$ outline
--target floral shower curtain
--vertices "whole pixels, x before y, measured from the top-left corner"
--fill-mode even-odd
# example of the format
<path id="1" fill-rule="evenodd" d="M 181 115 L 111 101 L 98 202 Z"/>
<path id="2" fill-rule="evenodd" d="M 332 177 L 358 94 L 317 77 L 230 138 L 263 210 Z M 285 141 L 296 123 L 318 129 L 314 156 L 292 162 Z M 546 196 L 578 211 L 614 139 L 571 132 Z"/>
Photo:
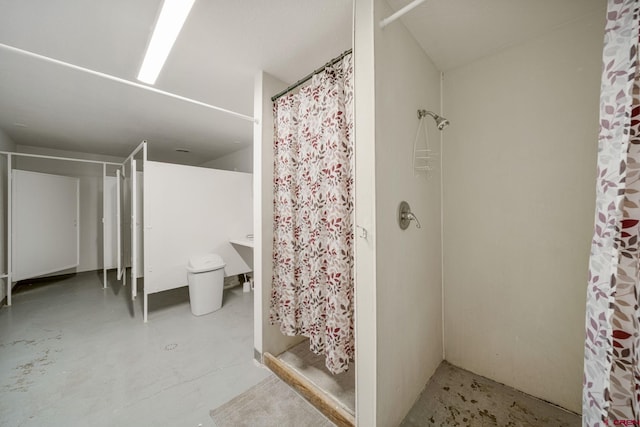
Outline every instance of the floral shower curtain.
<path id="1" fill-rule="evenodd" d="M 609 0 L 606 22 L 600 109 L 600 124 L 595 228 L 591 251 L 587 300 L 586 337 L 583 394 L 583 426 L 639 425 L 640 421 L 640 297 L 639 231 L 640 217 L 640 87 L 638 77 L 639 16 L 640 0 Z"/>
<path id="2" fill-rule="evenodd" d="M 274 157 L 274 226 L 273 277 L 271 301 L 271 321 L 279 324 L 281 332 L 286 335 L 302 335 L 310 338 L 310 348 L 315 354 L 325 354 L 327 368 L 334 374 L 346 371 L 354 356 L 353 205 L 353 146 L 353 76 L 352 55 L 348 54 L 341 60 L 313 77 L 311 83 L 296 93 L 281 97 L 274 104 L 275 138 Z"/>

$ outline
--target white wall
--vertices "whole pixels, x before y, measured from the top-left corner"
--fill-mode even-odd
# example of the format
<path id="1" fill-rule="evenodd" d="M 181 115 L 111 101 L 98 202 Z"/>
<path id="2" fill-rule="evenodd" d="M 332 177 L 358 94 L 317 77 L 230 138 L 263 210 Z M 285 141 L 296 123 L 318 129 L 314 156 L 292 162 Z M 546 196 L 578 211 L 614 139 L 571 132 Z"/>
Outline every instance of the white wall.
<path id="1" fill-rule="evenodd" d="M 6 210 L 7 202 L 7 157 L 3 155 L 0 158 L 0 274 L 5 274 L 7 269 L 6 260 L 7 248 L 6 244 L 7 222 Z M 15 151 L 15 144 L 0 128 L 0 151 Z M 0 279 L 0 302 L 6 297 L 6 279 Z"/>
<path id="2" fill-rule="evenodd" d="M 204 163 L 199 166 L 202 167 L 225 170 L 232 171 L 251 173 L 253 172 L 253 146 L 249 146 L 229 154 Z"/>
<path id="3" fill-rule="evenodd" d="M 0 129 L 0 151 L 14 151 L 16 145 L 6 133 Z"/>
<path id="4" fill-rule="evenodd" d="M 439 166 L 430 180 L 413 176 L 412 153 L 414 137 L 419 124 L 416 110 L 424 108 L 438 112 L 440 104 L 440 73 L 400 21 L 382 30 L 376 23 L 392 12 L 384 0 L 366 1 L 356 1 L 355 34 L 356 70 L 356 210 L 357 224 L 371 230 L 367 241 L 357 238 L 357 311 L 366 313 L 361 317 L 358 313 L 357 336 L 362 330 L 369 338 L 357 342 L 358 362 L 364 362 L 367 370 L 370 361 L 362 359 L 374 358 L 376 381 L 374 394 L 361 388 L 368 382 L 360 376 L 371 374 L 358 365 L 358 393 L 359 425 L 395 426 L 399 424 L 415 401 L 442 359 L 440 171 Z M 423 227 L 418 229 L 413 224 L 403 232 L 396 223 L 398 206 L 402 200 L 408 201 Z M 428 125 L 431 139 L 437 148 L 440 135 L 431 121 Z M 368 316 L 375 319 L 375 337 L 370 336 L 370 325 L 362 323 Z M 375 137 L 371 134 L 372 112 L 366 103 L 374 102 Z M 362 282 L 371 276 L 371 256 L 375 261 L 375 282 Z M 375 399 L 375 404 L 361 400 L 360 393 Z M 367 353 L 375 340 L 375 356 Z M 375 288 L 375 296 L 369 295 L 371 285 Z M 372 170 L 374 175 L 372 184 L 370 174 Z"/>
<path id="5" fill-rule="evenodd" d="M 445 74 L 444 113 L 451 123 L 444 136 L 444 261 L 446 358 L 452 363 L 575 411 L 580 412 L 584 338 L 584 315 L 588 260 L 593 224 L 600 78 L 604 20 L 604 11 L 583 18 L 528 43 L 514 47 Z"/>
<path id="6" fill-rule="evenodd" d="M 80 272 L 101 269 L 103 264 L 102 225 L 102 195 L 103 189 L 101 164 L 94 164 L 48 160 L 22 157 L 15 157 L 15 168 L 53 174 L 78 177 L 80 181 L 80 265 L 72 271 Z M 48 149 L 37 147 L 18 145 L 15 151 L 23 153 L 36 154 L 114 162 L 123 162 L 121 158 L 60 150 Z"/>

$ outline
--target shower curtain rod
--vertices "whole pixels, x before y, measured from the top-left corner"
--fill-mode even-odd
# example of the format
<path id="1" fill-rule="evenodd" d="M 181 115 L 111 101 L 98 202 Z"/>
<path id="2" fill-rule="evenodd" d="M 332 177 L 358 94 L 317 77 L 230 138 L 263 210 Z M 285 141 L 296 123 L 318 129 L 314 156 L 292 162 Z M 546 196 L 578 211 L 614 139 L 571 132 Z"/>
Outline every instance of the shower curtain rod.
<path id="1" fill-rule="evenodd" d="M 321 72 L 328 67 L 333 65 L 340 61 L 346 56 L 351 53 L 353 49 L 349 49 L 337 57 L 331 60 L 323 66 L 317 69 L 311 73 L 296 82 L 277 94 L 270 98 L 273 103 L 279 98 L 293 90 L 303 84 L 309 80 L 315 75 Z"/>
<path id="2" fill-rule="evenodd" d="M 426 1 L 427 0 L 415 0 L 399 10 L 388 17 L 380 21 L 379 26 L 383 28 L 401 17 L 413 9 Z"/>

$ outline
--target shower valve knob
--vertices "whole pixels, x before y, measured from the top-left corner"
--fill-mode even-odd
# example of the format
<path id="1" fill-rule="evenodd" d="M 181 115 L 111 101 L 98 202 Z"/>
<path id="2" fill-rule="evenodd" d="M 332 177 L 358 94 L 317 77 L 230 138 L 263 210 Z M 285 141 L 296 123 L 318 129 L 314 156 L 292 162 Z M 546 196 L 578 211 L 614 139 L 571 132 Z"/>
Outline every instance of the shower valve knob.
<path id="1" fill-rule="evenodd" d="M 415 221 L 416 225 L 416 228 L 421 228 L 421 225 L 417 217 L 412 213 L 409 205 L 406 201 L 402 201 L 399 206 L 398 211 L 398 221 L 399 225 L 402 230 L 406 230 L 408 228 L 411 221 Z"/>

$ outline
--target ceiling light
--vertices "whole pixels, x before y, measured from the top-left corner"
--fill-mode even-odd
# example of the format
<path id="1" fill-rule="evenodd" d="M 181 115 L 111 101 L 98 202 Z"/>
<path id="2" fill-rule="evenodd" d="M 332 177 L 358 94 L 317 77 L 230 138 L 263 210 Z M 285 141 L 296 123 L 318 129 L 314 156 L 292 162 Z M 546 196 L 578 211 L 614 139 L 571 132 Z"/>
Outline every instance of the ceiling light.
<path id="1" fill-rule="evenodd" d="M 147 49 L 143 63 L 139 73 L 137 79 L 148 84 L 155 84 L 157 78 L 183 26 L 195 0 L 164 0 L 164 2 L 153 33 Z"/>

